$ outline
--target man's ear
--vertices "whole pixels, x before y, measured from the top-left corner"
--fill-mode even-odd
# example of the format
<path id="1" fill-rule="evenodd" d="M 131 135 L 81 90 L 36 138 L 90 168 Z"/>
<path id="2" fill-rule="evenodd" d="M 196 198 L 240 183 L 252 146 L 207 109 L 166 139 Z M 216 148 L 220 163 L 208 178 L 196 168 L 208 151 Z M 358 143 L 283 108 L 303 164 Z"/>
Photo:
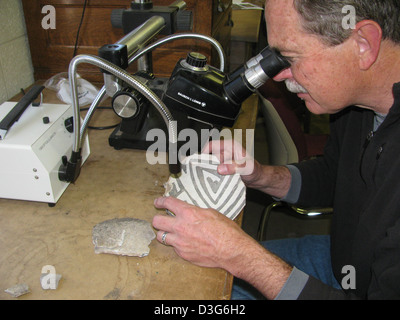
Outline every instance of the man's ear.
<path id="1" fill-rule="evenodd" d="M 368 70 L 375 62 L 378 57 L 380 49 L 382 38 L 382 30 L 379 24 L 374 21 L 370 20 L 364 20 L 357 23 L 353 31 L 352 36 L 356 43 L 358 52 L 359 60 L 359 66 L 361 70 Z"/>

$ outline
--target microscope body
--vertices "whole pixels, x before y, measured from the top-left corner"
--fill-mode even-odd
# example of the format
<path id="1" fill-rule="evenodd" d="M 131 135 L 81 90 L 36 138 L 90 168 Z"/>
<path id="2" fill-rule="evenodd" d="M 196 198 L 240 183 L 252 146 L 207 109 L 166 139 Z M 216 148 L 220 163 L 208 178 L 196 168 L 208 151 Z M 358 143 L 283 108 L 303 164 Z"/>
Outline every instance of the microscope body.
<path id="1" fill-rule="evenodd" d="M 236 120 L 240 109 L 240 105 L 230 100 L 225 92 L 224 85 L 227 79 L 226 74 L 215 68 L 206 64 L 206 59 L 203 55 L 193 52 L 188 54 L 187 59 L 181 59 L 177 64 L 170 78 L 167 90 L 165 94 L 164 101 L 168 107 L 184 113 L 189 117 L 200 122 L 208 123 L 210 127 L 232 127 Z"/>
<path id="2" fill-rule="evenodd" d="M 177 123 L 178 133 L 185 129 L 191 129 L 197 139 L 197 152 L 201 151 L 203 145 L 213 133 L 214 129 L 219 131 L 224 127 L 233 127 L 241 108 L 241 103 L 237 103 L 231 100 L 226 93 L 224 87 L 228 79 L 227 75 L 218 69 L 208 65 L 205 56 L 193 52 L 188 54 L 187 58 L 178 61 L 169 79 L 165 78 L 156 78 L 149 75 L 137 74 L 150 90 L 159 96 L 168 108 Z M 119 127 L 115 129 L 109 139 L 110 145 L 117 149 L 127 148 L 140 149 L 146 149 L 155 142 L 147 138 L 148 131 L 155 128 L 161 129 L 168 135 L 166 126 L 160 114 L 153 108 L 148 108 L 148 102 L 140 97 L 136 98 L 140 103 L 140 112 L 129 118 L 123 118 Z M 187 137 L 181 135 L 182 139 L 178 142 L 178 147 L 188 142 Z M 169 151 L 166 144 L 166 149 L 161 151 Z"/>
<path id="3" fill-rule="evenodd" d="M 155 78 L 151 73 L 153 69 L 144 67 L 137 75 L 146 86 L 160 98 L 175 120 L 178 134 L 190 127 L 199 140 L 197 152 L 201 150 L 205 140 L 206 131 L 211 136 L 215 130 L 220 130 L 224 127 L 232 127 L 240 113 L 241 105 L 255 90 L 282 69 L 288 66 L 287 62 L 275 51 L 267 47 L 258 55 L 247 62 L 245 66 L 230 74 L 224 72 L 207 64 L 207 60 L 205 56 L 199 53 L 191 52 L 177 63 L 169 79 L 161 78 Z M 170 133 L 161 114 L 149 106 L 150 102 L 145 99 L 137 92 L 128 88 L 124 88 L 122 83 L 122 90 L 113 97 L 113 107 L 117 114 L 121 116 L 121 124 L 114 130 L 109 139 L 110 145 L 117 149 L 127 148 L 140 149 L 147 149 L 154 142 L 148 139 L 148 134 L 151 129 L 162 129 L 168 137 Z M 154 7 L 151 0 L 134 0 L 128 10 L 114 10 L 112 20 L 115 27 L 123 28 L 125 33 L 137 26 L 132 23 L 137 24 L 153 15 L 162 15 L 166 23 L 163 33 L 170 34 L 178 30 L 191 29 L 192 23 L 190 11 L 184 10 L 186 6 L 185 2 L 178 0 L 167 7 Z M 99 55 L 117 65 L 126 55 L 121 48 L 116 50 L 112 45 L 109 53 L 107 47 L 100 48 Z M 178 140 L 178 147 L 187 142 Z M 165 149 L 159 151 L 168 151 L 167 143 Z M 119 67 L 125 68 L 124 64 Z"/>

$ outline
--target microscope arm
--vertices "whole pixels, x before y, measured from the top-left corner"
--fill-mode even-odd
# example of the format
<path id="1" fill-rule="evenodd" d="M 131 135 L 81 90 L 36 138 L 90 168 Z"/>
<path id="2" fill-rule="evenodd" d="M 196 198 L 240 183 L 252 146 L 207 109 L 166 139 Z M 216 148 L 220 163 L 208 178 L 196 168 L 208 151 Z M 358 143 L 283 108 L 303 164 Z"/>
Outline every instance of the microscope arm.
<path id="1" fill-rule="evenodd" d="M 223 72 L 225 69 L 225 55 L 224 50 L 219 42 L 212 37 L 200 34 L 190 33 L 182 33 L 180 34 L 174 34 L 163 38 L 151 44 L 145 48 L 139 51 L 129 59 L 129 64 L 131 63 L 145 54 L 153 50 L 159 46 L 164 44 L 170 42 L 180 39 L 196 39 L 204 41 L 209 43 L 213 45 L 217 52 L 219 57 L 220 65 L 219 69 Z"/>

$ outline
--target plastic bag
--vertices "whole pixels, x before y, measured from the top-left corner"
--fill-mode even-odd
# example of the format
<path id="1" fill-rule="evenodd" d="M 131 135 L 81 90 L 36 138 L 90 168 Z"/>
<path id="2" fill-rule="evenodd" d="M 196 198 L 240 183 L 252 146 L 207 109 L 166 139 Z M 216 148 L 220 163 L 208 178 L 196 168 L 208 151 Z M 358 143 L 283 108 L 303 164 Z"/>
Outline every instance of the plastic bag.
<path id="1" fill-rule="evenodd" d="M 72 95 L 67 72 L 63 72 L 55 75 L 46 81 L 44 85 L 47 88 L 57 92 L 57 97 L 62 101 L 67 104 L 72 104 Z M 82 78 L 77 74 L 77 85 L 79 106 L 84 106 L 92 103 L 96 97 L 99 91 L 96 87 L 86 80 Z"/>

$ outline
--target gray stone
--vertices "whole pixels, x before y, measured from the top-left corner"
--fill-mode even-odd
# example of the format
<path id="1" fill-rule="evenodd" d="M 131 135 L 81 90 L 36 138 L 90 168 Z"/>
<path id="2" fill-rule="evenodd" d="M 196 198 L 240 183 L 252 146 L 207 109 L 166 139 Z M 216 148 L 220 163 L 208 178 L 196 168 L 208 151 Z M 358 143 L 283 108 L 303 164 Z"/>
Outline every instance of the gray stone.
<path id="1" fill-rule="evenodd" d="M 12 287 L 5 290 L 5 292 L 11 295 L 16 298 L 30 292 L 29 286 L 27 284 L 23 283 L 22 284 L 18 284 Z"/>
<path id="2" fill-rule="evenodd" d="M 123 218 L 119 219 L 114 219 L 105 221 L 98 224 L 92 229 L 92 240 L 95 247 L 95 254 L 105 253 L 119 255 L 134 256 L 143 257 L 148 255 L 150 251 L 148 246 L 155 237 L 155 234 L 149 222 L 143 220 L 131 218 Z"/>

